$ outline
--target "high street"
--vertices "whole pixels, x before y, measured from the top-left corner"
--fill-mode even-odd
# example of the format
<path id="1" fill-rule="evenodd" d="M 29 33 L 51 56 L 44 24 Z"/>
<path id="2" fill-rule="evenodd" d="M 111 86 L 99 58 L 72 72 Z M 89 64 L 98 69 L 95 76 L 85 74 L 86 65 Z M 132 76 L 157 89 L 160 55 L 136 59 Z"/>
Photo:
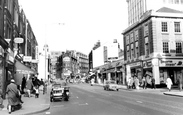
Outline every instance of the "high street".
<path id="1" fill-rule="evenodd" d="M 145 91 L 131 91 L 122 89 L 118 91 L 106 91 L 102 89 L 104 88 L 97 86 L 91 86 L 88 84 L 71 84 L 70 87 L 71 96 L 69 101 L 62 101 L 52 102 L 49 110 L 43 113 L 38 114 L 41 115 L 49 114 L 54 115 L 182 115 L 183 111 L 183 102 L 182 97 L 169 96 L 165 95 L 160 91 L 158 91 L 158 89 L 153 91 L 149 90 Z"/>

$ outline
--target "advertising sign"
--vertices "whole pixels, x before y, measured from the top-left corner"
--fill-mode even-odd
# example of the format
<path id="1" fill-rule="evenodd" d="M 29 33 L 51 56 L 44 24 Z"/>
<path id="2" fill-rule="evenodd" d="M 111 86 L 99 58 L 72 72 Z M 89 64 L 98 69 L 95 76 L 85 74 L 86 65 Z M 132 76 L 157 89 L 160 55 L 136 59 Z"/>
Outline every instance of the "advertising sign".
<path id="1" fill-rule="evenodd" d="M 36 46 L 35 55 L 35 59 L 38 60 L 39 58 L 39 53 L 38 46 Z"/>
<path id="2" fill-rule="evenodd" d="M 32 61 L 32 57 L 30 56 L 24 56 L 23 59 L 24 62 L 31 62 Z"/>

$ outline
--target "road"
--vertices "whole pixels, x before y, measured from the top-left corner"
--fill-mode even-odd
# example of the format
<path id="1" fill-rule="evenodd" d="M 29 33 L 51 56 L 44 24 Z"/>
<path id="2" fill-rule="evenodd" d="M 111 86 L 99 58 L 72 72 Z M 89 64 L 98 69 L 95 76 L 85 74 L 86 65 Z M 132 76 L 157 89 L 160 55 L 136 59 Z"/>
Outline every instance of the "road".
<path id="1" fill-rule="evenodd" d="M 70 99 L 68 102 L 64 101 L 52 102 L 51 105 L 50 110 L 47 111 L 43 113 L 38 114 L 41 115 L 49 114 L 54 115 L 183 115 L 183 98 L 181 97 L 176 97 L 163 95 L 163 93 L 161 92 L 153 91 L 155 92 L 141 91 L 130 91 L 122 89 L 119 91 L 107 91 L 103 90 L 103 88 L 99 86 L 91 86 L 88 84 L 73 84 L 75 85 L 70 85 L 71 89 L 70 88 L 71 95 Z"/>

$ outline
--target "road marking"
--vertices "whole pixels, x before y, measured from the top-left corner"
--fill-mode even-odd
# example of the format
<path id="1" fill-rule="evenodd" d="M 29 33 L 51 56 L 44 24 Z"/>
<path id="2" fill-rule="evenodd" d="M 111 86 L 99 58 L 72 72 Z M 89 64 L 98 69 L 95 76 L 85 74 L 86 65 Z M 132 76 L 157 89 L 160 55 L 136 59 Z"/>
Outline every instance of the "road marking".
<path id="1" fill-rule="evenodd" d="M 83 103 L 85 104 L 77 104 L 81 106 L 84 105 L 88 105 L 88 103 Z"/>
<path id="2" fill-rule="evenodd" d="M 51 104 L 39 104 L 45 106 L 49 105 Z"/>
<path id="3" fill-rule="evenodd" d="M 57 107 L 64 107 L 64 105 L 54 105 L 56 106 L 52 106 L 56 108 Z"/>
<path id="4" fill-rule="evenodd" d="M 51 114 L 51 112 L 45 112 L 45 114 Z"/>
<path id="5" fill-rule="evenodd" d="M 136 102 L 140 103 L 144 103 L 141 101 L 136 101 Z"/>

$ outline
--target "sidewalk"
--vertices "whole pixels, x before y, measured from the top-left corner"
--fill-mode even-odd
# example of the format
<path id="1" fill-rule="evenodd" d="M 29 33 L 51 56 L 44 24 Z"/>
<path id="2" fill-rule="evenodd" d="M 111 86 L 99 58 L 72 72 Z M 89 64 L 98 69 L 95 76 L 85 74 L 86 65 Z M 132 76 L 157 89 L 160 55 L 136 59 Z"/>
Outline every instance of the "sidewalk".
<path id="1" fill-rule="evenodd" d="M 125 90 L 134 91 L 140 92 L 155 93 L 163 93 L 161 94 L 172 96 L 183 97 L 183 91 L 179 91 L 178 88 L 172 88 L 172 89 L 170 92 L 166 89 L 168 88 L 162 88 L 150 89 L 152 88 L 142 89 L 141 86 L 139 90 L 134 89 L 130 89 L 130 90 L 126 88 L 128 87 L 124 85 L 120 85 L 121 89 Z M 97 86 L 101 86 L 102 88 L 103 84 L 98 84 L 96 83 L 92 85 Z"/>
<path id="2" fill-rule="evenodd" d="M 47 94 L 43 95 L 42 91 L 40 91 L 40 93 L 39 98 L 35 98 L 34 96 L 30 97 L 30 98 L 22 96 L 22 99 L 24 102 L 21 109 L 13 112 L 10 114 L 15 115 L 30 115 L 46 111 L 47 110 L 49 110 L 50 106 L 49 92 L 50 92 L 51 87 L 49 86 L 48 85 Z M 1 111 L 0 109 L 0 115 L 9 115 L 7 108 L 8 101 L 6 98 L 3 102 L 4 107 Z"/>

